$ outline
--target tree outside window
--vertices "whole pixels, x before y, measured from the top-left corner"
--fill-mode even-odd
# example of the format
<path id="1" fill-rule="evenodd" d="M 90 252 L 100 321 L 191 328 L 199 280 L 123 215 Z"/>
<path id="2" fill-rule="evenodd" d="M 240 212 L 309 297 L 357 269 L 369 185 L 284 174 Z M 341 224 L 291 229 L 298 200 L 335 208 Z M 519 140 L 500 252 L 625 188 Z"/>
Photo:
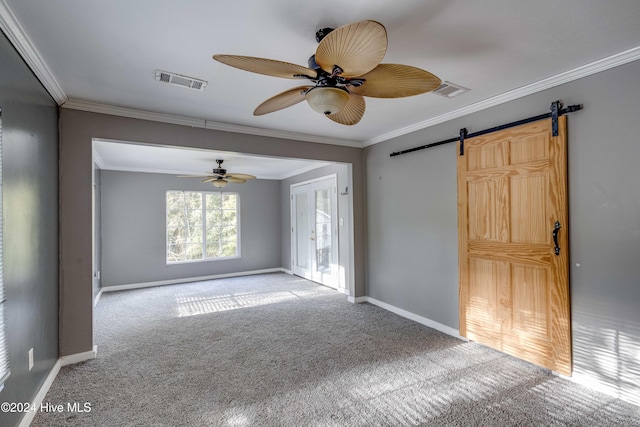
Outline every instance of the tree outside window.
<path id="1" fill-rule="evenodd" d="M 233 193 L 193 192 L 187 191 L 168 191 L 166 197 L 167 219 L 167 263 L 173 263 L 239 257 L 239 225 L 238 214 L 239 210 L 238 195 Z"/>

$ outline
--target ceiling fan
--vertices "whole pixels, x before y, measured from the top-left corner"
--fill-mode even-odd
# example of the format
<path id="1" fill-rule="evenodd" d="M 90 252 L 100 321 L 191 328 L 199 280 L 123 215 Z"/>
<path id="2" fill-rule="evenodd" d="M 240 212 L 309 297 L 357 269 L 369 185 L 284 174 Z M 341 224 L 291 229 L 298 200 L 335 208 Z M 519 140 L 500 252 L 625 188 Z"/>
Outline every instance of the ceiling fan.
<path id="1" fill-rule="evenodd" d="M 255 57 L 219 54 L 213 55 L 213 59 L 230 66 L 255 73 L 284 78 L 310 80 L 314 85 L 300 86 L 286 91 L 267 99 L 255 109 L 254 115 L 258 116 L 277 111 L 296 104 L 306 99 L 312 109 L 324 115 L 335 122 L 345 125 L 354 125 L 360 121 L 365 111 L 364 96 L 380 98 L 395 98 L 415 95 L 433 91 L 441 85 L 441 80 L 433 74 L 419 68 L 401 64 L 380 64 L 387 50 L 387 36 L 385 27 L 377 21 L 363 20 L 336 29 L 324 28 L 316 31 L 316 39 L 319 44 L 315 54 L 309 58 L 307 67 L 280 61 Z"/>
<path id="2" fill-rule="evenodd" d="M 217 188 L 223 188 L 229 183 L 245 183 L 247 180 L 256 179 L 254 175 L 239 173 L 227 173 L 226 169 L 222 168 L 222 164 L 224 160 L 218 159 L 216 160 L 218 167 L 213 169 L 211 174 L 203 175 L 184 175 L 178 177 L 205 178 L 201 182 L 205 183 L 210 182 Z"/>

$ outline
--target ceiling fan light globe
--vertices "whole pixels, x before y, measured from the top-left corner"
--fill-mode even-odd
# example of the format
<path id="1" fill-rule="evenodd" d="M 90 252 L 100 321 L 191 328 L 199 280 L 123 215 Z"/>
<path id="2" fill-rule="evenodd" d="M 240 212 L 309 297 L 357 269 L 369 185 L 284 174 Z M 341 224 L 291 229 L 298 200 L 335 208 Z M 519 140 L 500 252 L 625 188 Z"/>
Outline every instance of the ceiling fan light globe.
<path id="1" fill-rule="evenodd" d="M 214 186 L 217 188 L 222 188 L 226 186 L 227 185 L 227 181 L 222 179 L 219 179 L 212 181 L 213 186 Z"/>
<path id="2" fill-rule="evenodd" d="M 349 99 L 349 95 L 345 90 L 333 87 L 317 87 L 310 90 L 306 95 L 306 99 L 312 109 L 317 112 L 325 115 L 329 115 L 337 113 L 346 105 Z"/>

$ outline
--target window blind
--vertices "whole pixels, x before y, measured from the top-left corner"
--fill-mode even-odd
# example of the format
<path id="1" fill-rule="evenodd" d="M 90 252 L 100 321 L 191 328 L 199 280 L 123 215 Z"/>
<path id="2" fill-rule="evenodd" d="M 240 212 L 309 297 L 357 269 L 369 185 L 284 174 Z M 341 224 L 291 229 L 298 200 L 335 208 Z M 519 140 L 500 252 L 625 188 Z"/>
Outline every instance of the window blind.
<path id="1" fill-rule="evenodd" d="M 6 336 L 5 331 L 5 319 L 6 303 L 4 293 L 3 270 L 3 239 L 4 219 L 2 203 L 2 111 L 0 108 L 0 222 L 1 220 L 0 227 L 0 391 L 4 386 L 4 384 L 10 373 L 9 368 L 9 360 Z"/>

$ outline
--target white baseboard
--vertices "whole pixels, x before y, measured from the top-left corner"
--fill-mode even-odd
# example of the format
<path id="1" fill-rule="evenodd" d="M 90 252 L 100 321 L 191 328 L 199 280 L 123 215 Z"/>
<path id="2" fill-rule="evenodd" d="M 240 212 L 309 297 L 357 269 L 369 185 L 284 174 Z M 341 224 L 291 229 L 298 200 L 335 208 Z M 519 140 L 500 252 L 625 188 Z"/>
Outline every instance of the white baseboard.
<path id="1" fill-rule="evenodd" d="M 62 366 L 73 364 L 96 358 L 97 352 L 97 346 L 94 345 L 93 350 L 61 357 L 57 360 L 31 403 L 31 407 L 35 408 L 39 408 L 56 378 Z M 19 424 L 19 427 L 27 427 L 30 425 L 38 411 L 27 411 Z"/>
<path id="2" fill-rule="evenodd" d="M 109 286 L 104 286 L 101 288 L 101 292 L 113 292 L 117 291 L 137 289 L 160 286 L 193 282 L 204 281 L 225 278 L 272 273 L 279 272 L 290 274 L 293 274 L 284 268 L 271 268 L 269 269 L 255 270 L 205 276 L 184 278 L 159 281 Z"/>
<path id="3" fill-rule="evenodd" d="M 96 306 L 103 292 L 103 291 L 102 287 L 96 296 L 94 300 L 94 307 Z"/>
<path id="4" fill-rule="evenodd" d="M 356 297 L 348 296 L 347 301 L 348 299 L 348 302 L 356 304 L 362 303 L 366 303 L 368 298 L 369 297 Z"/>
<path id="5" fill-rule="evenodd" d="M 293 271 L 288 269 L 282 268 L 280 268 L 280 271 L 289 275 L 293 275 Z"/>
<path id="6" fill-rule="evenodd" d="M 60 358 L 55 363 L 34 399 L 31 403 L 33 408 L 39 408 L 43 401 L 50 388 L 58 374 L 62 365 Z M 28 427 L 31 423 L 36 415 L 37 411 L 27 411 L 22 419 L 19 424 L 19 427 Z"/>
<path id="7" fill-rule="evenodd" d="M 450 327 L 440 323 L 416 314 L 370 297 L 360 297 L 355 299 L 355 302 L 367 302 L 404 317 L 454 337 L 464 341 L 468 341 L 468 339 L 459 335 L 459 330 Z"/>
<path id="8" fill-rule="evenodd" d="M 60 357 L 61 366 L 65 366 L 82 362 L 89 360 L 95 359 L 97 356 L 97 345 L 94 345 L 92 350 L 86 352 L 78 353 Z"/>

